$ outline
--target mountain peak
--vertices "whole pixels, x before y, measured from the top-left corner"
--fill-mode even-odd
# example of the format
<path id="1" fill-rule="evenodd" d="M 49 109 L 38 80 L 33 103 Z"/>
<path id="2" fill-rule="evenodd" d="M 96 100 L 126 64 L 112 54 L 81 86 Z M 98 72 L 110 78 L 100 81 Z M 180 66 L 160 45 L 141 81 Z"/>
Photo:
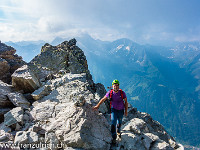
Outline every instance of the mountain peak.
<path id="1" fill-rule="evenodd" d="M 65 41 L 60 44 L 56 46 L 53 46 L 47 43 L 43 46 L 42 45 L 41 53 L 31 60 L 29 64 L 37 72 L 39 76 L 43 76 L 44 77 L 48 75 L 48 73 L 53 72 L 53 73 L 58 72 L 60 71 L 58 70 L 65 70 L 65 72 L 76 73 L 87 73 L 89 78 L 89 76 L 91 76 L 89 72 L 88 67 L 87 61 L 83 51 L 77 46 L 76 45 L 76 40 L 75 38 L 68 41 Z"/>

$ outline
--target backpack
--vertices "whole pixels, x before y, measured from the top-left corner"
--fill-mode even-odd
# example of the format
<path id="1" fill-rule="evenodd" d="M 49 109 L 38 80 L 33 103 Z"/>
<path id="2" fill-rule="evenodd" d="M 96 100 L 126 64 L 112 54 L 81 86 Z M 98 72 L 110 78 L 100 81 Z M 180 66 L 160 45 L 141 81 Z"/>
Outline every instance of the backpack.
<path id="1" fill-rule="evenodd" d="M 109 98 L 110 106 L 108 110 L 108 113 L 111 113 L 111 107 L 112 101 L 113 89 L 111 89 L 109 94 Z M 123 91 L 120 89 L 119 89 L 122 100 L 123 100 Z"/>

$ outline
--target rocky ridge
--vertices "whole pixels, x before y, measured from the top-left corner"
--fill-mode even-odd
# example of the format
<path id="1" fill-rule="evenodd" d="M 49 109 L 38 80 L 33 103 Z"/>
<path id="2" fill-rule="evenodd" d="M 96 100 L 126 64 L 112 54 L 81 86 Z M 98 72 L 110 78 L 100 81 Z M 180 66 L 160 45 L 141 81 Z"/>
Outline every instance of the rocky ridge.
<path id="1" fill-rule="evenodd" d="M 182 145 L 177 143 L 165 130 L 159 122 L 153 120 L 149 114 L 140 112 L 129 104 L 128 117 L 123 119 L 122 138 L 117 140 L 116 146 L 111 145 L 112 138 L 110 133 L 109 116 L 107 113 L 107 104 L 102 104 L 98 111 L 95 111 L 91 108 L 105 95 L 106 91 L 103 85 L 99 83 L 95 84 L 88 69 L 86 57 L 81 49 L 76 46 L 76 39 L 71 40 L 63 42 L 57 46 L 53 46 L 46 44 L 41 48 L 41 53 L 34 58 L 31 62 L 17 69 L 12 75 L 12 86 L 1 81 L 0 84 L 0 90 L 1 94 L 0 99 L 1 120 L 0 129 L 0 143 L 9 144 L 13 144 L 20 149 L 35 149 L 33 148 L 53 149 L 121 149 L 119 150 L 128 149 L 142 150 L 150 149 L 154 150 L 159 149 L 183 149 Z M 6 106 L 7 110 L 3 110 Z"/>

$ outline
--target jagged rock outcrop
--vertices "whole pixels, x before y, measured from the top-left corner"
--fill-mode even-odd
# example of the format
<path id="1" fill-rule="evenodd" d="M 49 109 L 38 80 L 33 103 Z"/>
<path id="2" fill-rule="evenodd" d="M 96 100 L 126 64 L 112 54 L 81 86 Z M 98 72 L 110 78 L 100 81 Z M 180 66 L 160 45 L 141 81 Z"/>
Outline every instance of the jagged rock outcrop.
<path id="1" fill-rule="evenodd" d="M 53 46 L 49 44 L 48 43 L 43 46 L 41 50 L 41 53 L 34 58 L 34 59 L 30 61 L 29 65 L 32 69 L 35 73 L 36 72 L 40 79 L 44 79 L 48 77 L 49 75 L 57 73 L 57 74 L 70 73 L 74 74 L 81 73 L 86 73 L 87 77 L 87 79 L 90 85 L 93 86 L 92 76 L 91 75 L 88 69 L 87 61 L 85 56 L 83 52 L 80 48 L 76 46 L 76 41 L 77 40 L 73 39 L 72 40 L 63 42 L 57 46 Z"/>
<path id="2" fill-rule="evenodd" d="M 117 140 L 117 145 L 113 147 L 111 143 L 112 138 L 110 133 L 109 116 L 107 113 L 107 104 L 102 104 L 98 111 L 94 111 L 92 107 L 97 104 L 100 99 L 105 95 L 106 91 L 102 84 L 94 84 L 88 69 L 86 59 L 82 51 L 76 45 L 75 47 L 76 41 L 74 38 L 72 41 L 66 42 L 54 47 L 48 44 L 43 46 L 41 54 L 34 58 L 28 66 L 36 73 L 41 83 L 40 87 L 37 89 L 35 88 L 33 92 L 29 91 L 34 100 L 30 107 L 29 107 L 28 103 L 24 103 L 24 98 L 19 98 L 23 101 L 17 103 L 21 105 L 16 105 L 16 101 L 11 101 L 16 107 L 4 114 L 4 121 L 0 125 L 0 142 L 11 143 L 21 146 L 21 148 L 31 148 L 32 144 L 38 145 L 38 148 L 55 149 L 100 149 L 104 150 L 115 149 L 131 149 L 143 150 L 150 149 L 177 149 L 181 150 L 182 148 L 165 130 L 160 124 L 152 119 L 150 115 L 146 113 L 142 113 L 138 111 L 129 104 L 129 116 L 123 119 L 122 138 Z M 22 96 L 24 95 L 16 93 L 16 95 L 6 93 L 4 98 L 14 98 L 16 100 L 17 95 Z M 46 144 L 52 147 L 42 147 L 41 143 Z M 22 72 L 23 76 L 27 73 Z M 21 79 L 17 82 L 23 82 Z"/>
<path id="3" fill-rule="evenodd" d="M 4 81 L 6 83 L 10 83 L 11 81 L 11 76 L 14 71 L 26 63 L 22 60 L 22 57 L 21 57 L 16 54 L 15 55 L 16 51 L 13 47 L 12 47 L 0 42 L 0 80 Z"/>

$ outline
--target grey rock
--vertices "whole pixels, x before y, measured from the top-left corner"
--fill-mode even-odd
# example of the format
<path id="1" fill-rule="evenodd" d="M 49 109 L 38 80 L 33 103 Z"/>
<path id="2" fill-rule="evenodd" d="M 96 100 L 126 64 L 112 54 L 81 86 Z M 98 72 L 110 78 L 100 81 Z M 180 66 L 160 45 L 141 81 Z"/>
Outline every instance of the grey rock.
<path id="1" fill-rule="evenodd" d="M 79 95 L 79 96 L 72 100 L 74 101 L 74 105 L 80 107 L 84 105 L 86 101 L 87 100 L 85 100 L 83 95 Z"/>
<path id="2" fill-rule="evenodd" d="M 98 101 L 100 100 L 105 96 L 106 92 L 105 88 L 103 87 L 105 86 L 99 83 L 98 83 L 96 84 L 95 85 L 96 90 L 95 95 L 95 99 L 97 100 L 96 103 L 100 102 Z M 108 112 L 110 105 L 109 101 L 107 99 L 101 106 L 100 104 L 99 111 L 103 113 L 104 113 L 104 114 Z"/>
<path id="3" fill-rule="evenodd" d="M 25 146 L 22 148 L 30 148 L 32 147 L 28 144 L 35 144 L 39 142 L 39 136 L 36 134 L 38 133 L 26 131 L 18 131 L 16 134 L 14 141 L 15 144 L 17 145 L 21 145 Z"/>
<path id="4" fill-rule="evenodd" d="M 38 75 L 40 79 L 45 78 L 50 74 L 54 74 L 59 73 L 60 75 L 60 69 L 63 72 L 75 74 L 86 73 L 86 77 L 91 87 L 94 85 L 91 75 L 88 69 L 88 66 L 86 58 L 83 52 L 79 47 L 75 46 L 76 45 L 76 41 L 77 40 L 73 39 L 68 42 L 66 41 L 62 43 L 57 46 L 53 46 L 49 44 L 45 44 L 42 48 L 40 54 L 36 56 L 33 60 L 31 60 L 29 64 L 28 64 L 34 72 Z M 73 47 L 72 49 L 69 47 Z"/>
<path id="5" fill-rule="evenodd" d="M 45 85 L 36 90 L 31 94 L 34 100 L 38 100 L 44 97 L 45 96 L 49 95 L 51 91 L 51 87 L 49 85 Z"/>
<path id="6" fill-rule="evenodd" d="M 3 130 L 0 130 L 0 142 L 5 142 L 13 139 L 13 138 L 12 134 L 8 133 Z"/>
<path id="7" fill-rule="evenodd" d="M 40 87 L 40 82 L 36 76 L 27 65 L 26 65 L 22 66 L 23 67 L 17 69 L 12 75 L 12 84 L 16 89 L 17 91 L 22 90 L 26 93 L 31 93 Z"/>
<path id="8" fill-rule="evenodd" d="M 169 135 L 166 132 L 163 127 L 152 119 L 149 114 L 137 112 L 137 117 L 139 118 L 134 118 L 124 124 L 122 128 L 122 138 L 121 145 L 123 145 L 125 149 L 156 149 L 154 150 L 161 149 L 176 149 L 180 148 L 173 138 Z"/>
<path id="9" fill-rule="evenodd" d="M 22 108 L 21 107 L 17 107 L 15 108 L 14 108 L 8 112 L 4 115 L 4 124 L 9 127 L 12 125 L 16 125 L 17 123 L 22 124 L 23 124 L 23 114 L 24 112 Z"/>
<path id="10" fill-rule="evenodd" d="M 52 132 L 48 133 L 45 134 L 45 140 L 47 144 L 48 142 L 48 144 L 53 146 L 49 148 L 52 150 L 57 150 L 59 146 L 60 147 L 61 147 L 60 144 L 59 140 L 57 138 L 56 134 Z"/>
<path id="11" fill-rule="evenodd" d="M 22 126 L 17 123 L 16 123 L 15 127 L 15 131 L 20 131 L 22 128 Z"/>
<path id="12" fill-rule="evenodd" d="M 36 133 L 41 135 L 45 135 L 46 132 L 45 129 L 42 128 L 40 124 L 35 124 L 31 127 L 31 131 L 36 132 Z"/>
<path id="13" fill-rule="evenodd" d="M 146 124 L 147 123 L 142 120 L 143 119 L 136 118 L 132 119 L 129 123 L 128 121 L 127 126 L 125 123 L 124 127 L 125 126 L 123 130 L 128 130 L 132 132 L 137 135 L 141 135 L 143 133 L 148 133 L 150 132 Z"/>
<path id="14" fill-rule="evenodd" d="M 4 122 L 0 124 L 0 128 L 1 132 L 11 133 L 11 128 L 7 127 Z"/>
<path id="15" fill-rule="evenodd" d="M 91 89 L 87 81 L 86 80 L 85 75 L 84 73 L 79 75 L 77 74 L 70 75 L 68 74 L 66 75 L 61 78 L 59 78 L 48 82 L 43 86 L 50 86 L 52 91 L 51 92 L 50 94 L 42 98 L 39 102 L 45 101 L 46 100 L 50 100 L 56 102 L 68 103 L 73 101 L 75 103 L 76 99 L 77 101 L 79 96 L 80 98 L 80 95 L 83 95 L 85 100 L 89 103 L 93 103 L 91 101 L 95 99 L 94 94 L 89 90 Z M 33 105 L 36 103 L 38 102 L 34 102 Z"/>
<path id="16" fill-rule="evenodd" d="M 76 40 L 75 38 L 74 38 L 70 40 L 67 44 L 68 47 L 75 46 L 77 41 Z"/>
<path id="17" fill-rule="evenodd" d="M 25 108 L 29 108 L 30 106 L 30 104 L 26 99 L 21 93 L 15 92 L 16 93 L 11 93 L 7 94 L 7 95 L 9 99 L 15 106 Z"/>
<path id="18" fill-rule="evenodd" d="M 58 103 L 57 102 L 45 101 L 46 102 L 36 103 L 34 104 L 34 108 L 32 109 L 30 113 L 31 115 L 34 119 L 34 120 L 38 120 L 43 121 L 49 119 L 47 118 L 51 118 L 55 116 L 53 115 L 55 107 Z"/>
<path id="19" fill-rule="evenodd" d="M 50 126 L 46 128 L 48 132 L 56 131 L 55 132 L 57 137 L 59 137 L 58 139 L 63 141 L 67 146 L 72 147 L 88 149 L 109 149 L 110 147 L 109 142 L 110 144 L 112 137 L 111 139 L 110 129 L 109 125 L 106 119 L 101 115 L 96 112 L 96 113 L 93 111 L 90 105 L 86 103 L 84 106 L 80 107 L 75 107 L 73 103 L 69 104 L 69 105 L 58 113 L 55 119 L 51 120 Z"/>
<path id="20" fill-rule="evenodd" d="M 3 82 L 0 80 L 0 108 L 5 107 L 3 108 L 7 107 L 10 108 L 8 107 L 13 107 L 13 105 L 11 101 L 9 100 L 7 95 L 12 92 L 11 85 L 8 84 Z"/>
<path id="21" fill-rule="evenodd" d="M 169 144 L 164 141 L 156 141 L 151 148 L 153 150 L 174 150 L 174 148 L 172 148 Z"/>

